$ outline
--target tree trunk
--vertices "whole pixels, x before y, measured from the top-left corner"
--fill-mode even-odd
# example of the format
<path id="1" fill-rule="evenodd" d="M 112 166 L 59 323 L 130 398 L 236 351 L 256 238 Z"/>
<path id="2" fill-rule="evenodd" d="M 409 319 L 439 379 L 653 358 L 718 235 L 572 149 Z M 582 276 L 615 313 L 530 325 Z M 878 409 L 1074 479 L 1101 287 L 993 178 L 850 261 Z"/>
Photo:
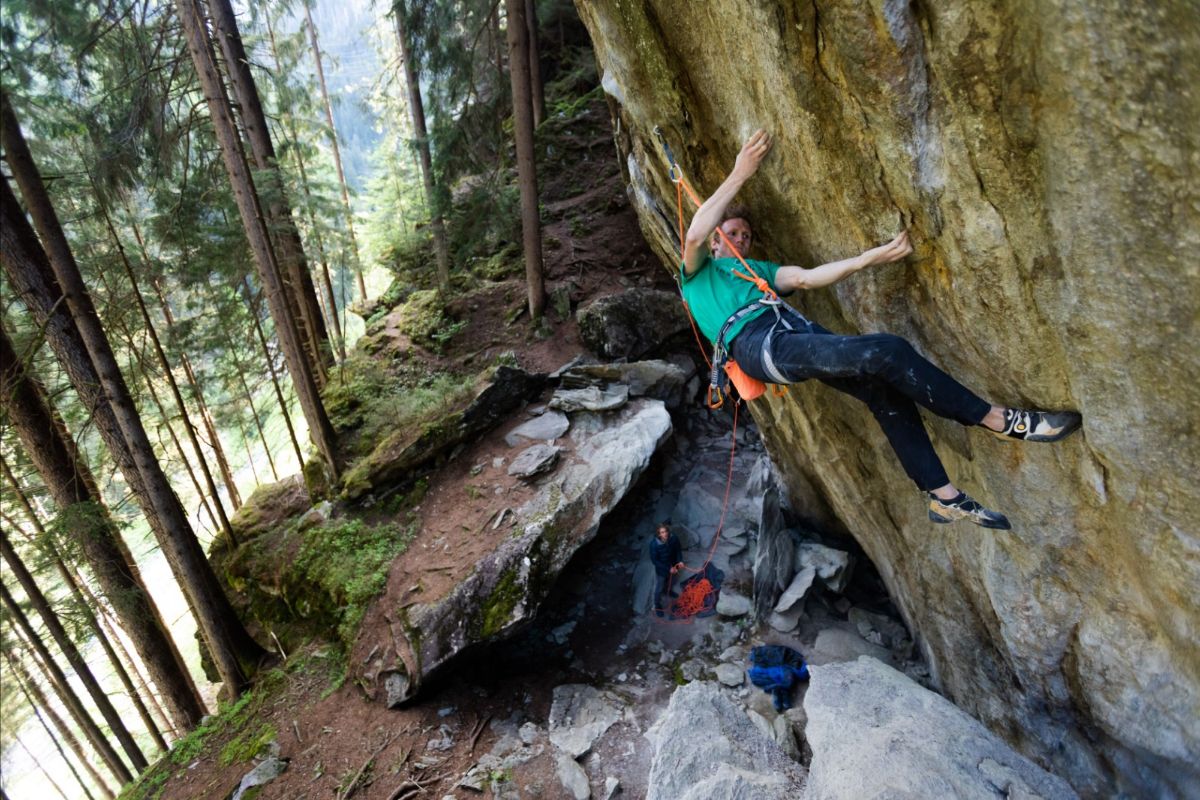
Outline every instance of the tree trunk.
<path id="1" fill-rule="evenodd" d="M 434 238 L 439 288 L 445 301 L 449 295 L 449 252 L 442 212 L 442 205 L 438 200 L 433 171 L 423 103 L 420 91 L 419 78 L 406 30 L 403 4 L 397 0 L 393 8 L 397 40 L 404 68 L 411 120 L 420 161 L 425 197 L 428 205 Z"/>
<path id="2" fill-rule="evenodd" d="M 4 513 L 0 511 L 0 520 L 4 521 L 8 531 L 18 531 L 22 533 L 27 544 L 40 551 L 53 563 L 60 577 L 70 592 L 72 598 L 104 652 L 118 678 L 132 702 L 147 731 L 161 752 L 169 749 L 156 721 L 150 714 L 141 694 L 135 686 L 126 666 L 119 656 L 107 632 L 102 628 L 94 610 L 95 606 L 84 597 L 78 580 L 68 567 L 54 541 L 46 535 L 45 529 L 39 524 L 35 527 L 40 533 L 41 539 L 32 537 L 17 525 Z M 13 477 L 6 463 L 1 460 L 6 475 L 11 481 Z"/>
<path id="3" fill-rule="evenodd" d="M 74 691 L 67 678 L 6 587 L 0 582 L 0 600 L 42 661 L 45 670 L 60 697 L 85 735 L 104 761 L 121 786 L 132 780 L 133 776 L 111 744 L 105 737 L 96 723 L 90 716 L 78 695 Z"/>
<path id="4" fill-rule="evenodd" d="M 215 57 L 196 0 L 177 0 L 181 21 L 192 57 L 205 95 L 231 184 L 255 259 L 303 412 L 309 424 L 309 433 L 322 455 L 335 483 L 341 477 L 335 434 L 323 407 L 317 386 L 304 354 L 294 321 L 289 313 L 278 269 L 263 220 L 256 192 L 240 146 L 225 92 L 216 68 Z"/>
<path id="5" fill-rule="evenodd" d="M 132 295 L 141 315 L 145 330 L 150 339 L 160 369 L 168 384 L 182 422 L 208 489 L 208 493 L 220 521 L 220 529 L 236 546 L 237 540 L 232 530 L 217 487 L 186 405 L 152 320 L 145 305 L 136 276 L 108 212 L 101 202 L 100 209 L 111 240 L 116 249 L 132 291 Z M 231 492 L 231 502 L 237 490 L 226 463 L 224 469 L 227 487 Z M 215 430 L 210 430 L 210 435 L 214 437 L 214 452 L 220 449 L 220 444 L 215 439 Z M 152 377 L 147 372 L 148 386 Z M 224 464 L 223 454 L 221 460 Z"/>
<path id="6" fill-rule="evenodd" d="M 252 416 L 266 455 L 274 480 L 278 481 L 279 477 L 271 450 L 270 443 L 267 439 L 261 421 L 259 413 L 254 405 L 253 394 L 248 384 L 242 362 L 237 356 L 237 348 L 231 337 L 224 330 L 227 350 L 233 360 L 236 373 L 248 407 Z M 250 462 L 253 466 L 253 456 Z"/>
<path id="7" fill-rule="evenodd" d="M 87 772 L 93 782 L 104 796 L 110 800 L 114 797 L 113 791 L 92 764 L 78 738 L 49 702 L 41 688 L 22 662 L 12 653 L 6 650 L 3 655 L 11 668 L 23 693 L 34 708 L 42 710 Z"/>
<path id="8" fill-rule="evenodd" d="M 32 575 L 26 568 L 8 539 L 7 533 L 0 531 L 0 552 L 30 601 L 61 651 L 86 689 L 135 769 L 140 773 L 148 766 L 148 762 L 94 674 L 65 629 Z"/>
<path id="9" fill-rule="evenodd" d="M 268 370 L 282 415 L 299 464 L 302 469 L 304 462 L 304 457 L 291 418 L 284 393 L 278 377 L 273 358 L 259 318 L 258 311 L 254 304 L 250 300 L 248 287 L 243 283 L 243 290 L 259 343 L 264 355 Z"/>
<path id="10" fill-rule="evenodd" d="M 539 321 L 543 313 L 545 301 L 537 180 L 534 150 L 533 119 L 529 71 L 529 58 L 525 17 L 525 0 L 505 0 L 508 19 L 507 37 L 509 49 L 509 61 L 513 106 L 514 127 L 521 205 L 522 230 L 530 315 L 535 323 Z"/>
<path id="11" fill-rule="evenodd" d="M 306 166 L 299 147 L 294 147 L 292 151 L 298 168 L 302 190 L 304 194 L 307 215 L 312 231 L 326 291 L 330 323 L 334 330 L 334 339 L 340 360 L 345 360 L 346 356 L 345 342 L 342 326 L 323 241 L 312 204 L 312 197 L 308 180 Z M 277 73 L 281 73 L 283 68 L 277 49 L 274 31 L 269 14 L 267 14 L 266 23 L 270 46 Z M 294 117 L 290 109 L 285 109 L 282 113 L 293 141 L 298 142 L 300 137 L 295 126 Z"/>
<path id="12" fill-rule="evenodd" d="M 26 679 L 21 671 L 14 670 L 17 684 L 23 696 L 33 711 L 35 716 L 74 778 L 76 782 L 89 800 L 96 800 L 87 784 L 80 775 L 74 764 L 63 749 L 59 736 L 54 731 L 43 715 L 43 711 L 61 726 L 62 722 L 51 709 L 39 707 L 34 696 L 26 685 Z M 5 657 L 12 666 L 13 660 L 10 654 L 6 650 Z M 82 759 L 80 750 L 74 749 L 76 756 Z M 73 737 L 74 745 L 78 748 L 78 740 Z M 110 791 L 106 796 L 111 799 L 112 795 Z M 43 704 L 46 699 L 42 696 Z M 100 785 L 107 788 L 102 782 Z"/>
<path id="13" fill-rule="evenodd" d="M 258 176 L 268 182 L 267 227 L 273 232 L 285 285 L 289 283 L 299 311 L 300 332 L 311 357 L 318 385 L 323 386 L 327 379 L 327 369 L 332 363 L 332 352 L 298 230 L 295 224 L 257 88 L 252 75 L 230 0 L 208 0 L 212 13 L 216 37 L 223 55 L 230 84 L 237 99 L 238 108 Z"/>
<path id="14" fill-rule="evenodd" d="M 140 684 L 138 689 L 141 694 L 149 699 L 160 725 L 160 729 L 171 733 L 173 739 L 179 738 L 187 732 L 182 730 L 171 720 L 159 699 L 159 693 L 154 686 L 152 681 L 144 672 L 144 664 L 128 651 L 106 605 L 91 591 L 80 575 L 76 572 L 76 582 L 87 597 L 92 607 L 96 609 L 99 621 L 109 638 L 131 669 Z M 183 667 L 183 660 L 178 651 L 173 649 L 175 657 Z M 195 694 L 195 689 L 189 675 L 185 670 L 185 675 Z"/>
<path id="15" fill-rule="evenodd" d="M 77 569 L 64 576 L 72 588 L 80 605 L 103 630 L 103 641 L 110 643 L 120 652 L 120 659 L 113 659 L 114 665 L 128 664 L 141 684 L 136 695 L 149 698 L 158 716 L 158 729 L 170 730 L 178 736 L 182 731 L 169 720 L 156 695 L 140 672 L 137 663 L 127 650 L 107 618 L 110 613 L 90 589 Z M 4 459 L 0 456 L 0 465 L 6 478 L 12 486 L 26 517 L 37 535 L 30 535 L 1 511 L 0 518 L 12 530 L 22 531 L 31 547 L 42 541 L 53 554 L 60 572 L 69 569 L 49 538 L 28 498 Z M 147 617 L 165 636 L 166 648 L 179 669 L 188 691 L 202 707 L 201 701 L 181 656 L 162 624 L 160 615 L 151 600 Z M 140 591 L 150 600 L 134 567 L 133 573 Z M 123 557 L 132 559 L 128 551 L 123 549 Z M 138 625 L 147 623 L 137 620 Z"/>
<path id="16" fill-rule="evenodd" d="M 206 431 L 232 505 L 235 510 L 240 507 L 242 501 L 212 416 L 190 359 L 186 352 L 180 352 L 180 363 L 183 369 Z M 151 283 L 159 302 L 169 334 L 174 332 L 175 320 L 157 278 L 152 276 Z M 136 221 L 131 221 L 131 228 L 138 245 L 143 264 L 149 267 L 151 260 L 143 237 Z M 120 248 L 119 241 L 114 233 L 113 238 Z M 121 256 L 125 261 L 125 254 L 122 247 Z M 173 375 L 171 379 L 174 385 Z"/>
<path id="17" fill-rule="evenodd" d="M 103 592 L 110 599 L 154 679 L 164 693 L 177 727 L 186 731 L 198 725 L 205 710 L 168 635 L 158 611 L 144 585 L 131 555 L 106 512 L 100 517 L 85 513 L 71 532 L 93 570 Z M 0 359 L 4 364 L 0 379 L 3 407 L 60 510 L 67 510 L 80 503 L 90 503 L 99 509 L 103 508 L 95 481 L 83 463 L 68 432 L 46 401 L 44 389 L 24 371 L 4 330 L 0 326 Z M 5 466 L 9 481 L 17 483 Z"/>
<path id="18" fill-rule="evenodd" d="M 238 620 L 194 534 L 180 502 L 162 472 L 81 279 L 38 177 L 35 184 L 27 179 L 38 175 L 28 160 L 17 157 L 17 149 L 9 140 L 9 114 L 5 114 L 4 144 L 13 173 L 24 175 L 30 185 L 26 203 L 37 210 L 48 240 L 54 243 L 57 265 L 67 285 L 61 288 L 39 243 L 5 180 L 0 179 L 0 257 L 13 289 L 20 295 L 46 336 L 84 405 L 91 409 L 96 426 L 138 500 L 176 576 L 220 672 L 235 695 L 247 686 L 246 668 L 255 663 L 262 652 Z M 87 327 L 86 337 L 76 324 Z"/>
<path id="19" fill-rule="evenodd" d="M 170 418 L 153 384 L 152 373 L 140 352 L 133 350 L 137 364 L 144 377 L 144 381 L 153 403 L 161 419 L 178 454 L 203 508 L 212 523 L 214 536 L 223 530 L 221 519 L 213 509 L 207 494 L 197 478 L 190 460 L 171 423 Z M 161 444 L 161 433 L 159 439 Z"/>
<path id="20" fill-rule="evenodd" d="M 345 211 L 361 301 L 365 303 L 367 294 L 353 221 L 353 212 L 350 201 L 347 183 L 345 179 L 337 133 L 325 77 L 316 28 L 311 16 L 311 12 L 308 1 L 303 3 L 305 11 L 319 84 L 321 91 L 333 152 L 336 171 L 339 181 Z"/>
<path id="21" fill-rule="evenodd" d="M 540 60 L 540 54 L 538 38 L 537 0 L 525 0 L 525 5 L 530 77 L 530 88 L 533 119 L 533 125 L 535 129 L 541 125 L 545 118 L 546 112 Z"/>

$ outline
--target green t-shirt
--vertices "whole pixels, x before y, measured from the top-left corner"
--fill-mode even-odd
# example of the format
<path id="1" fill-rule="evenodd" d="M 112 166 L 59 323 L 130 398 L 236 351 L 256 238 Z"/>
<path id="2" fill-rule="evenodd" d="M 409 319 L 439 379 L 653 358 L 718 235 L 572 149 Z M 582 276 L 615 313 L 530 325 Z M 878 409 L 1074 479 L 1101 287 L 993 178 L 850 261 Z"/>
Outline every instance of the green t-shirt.
<path id="1" fill-rule="evenodd" d="M 745 274 L 745 269 L 736 258 L 714 258 L 707 254 L 698 271 L 689 277 L 681 264 L 682 291 L 685 300 L 702 333 L 714 344 L 723 324 L 735 311 L 761 298 L 762 294 L 753 283 L 733 274 L 734 269 Z M 772 262 L 747 260 L 754 272 L 764 279 L 774 288 L 779 265 Z M 746 324 L 760 315 L 762 311 L 751 314 L 735 323 L 727 333 L 725 344 L 729 345 Z"/>

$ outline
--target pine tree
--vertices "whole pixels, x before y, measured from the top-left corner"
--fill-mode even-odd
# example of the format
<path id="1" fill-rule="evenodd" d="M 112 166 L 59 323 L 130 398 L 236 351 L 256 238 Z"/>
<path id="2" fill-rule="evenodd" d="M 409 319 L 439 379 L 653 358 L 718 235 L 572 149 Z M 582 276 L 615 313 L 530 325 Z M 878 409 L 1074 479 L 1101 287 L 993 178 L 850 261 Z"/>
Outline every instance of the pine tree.
<path id="1" fill-rule="evenodd" d="M 111 599 L 134 644 L 166 698 L 177 728 L 185 731 L 197 726 L 205 711 L 169 638 L 162 620 L 138 574 L 133 558 L 119 537 L 114 523 L 103 509 L 96 484 L 64 426 L 48 406 L 43 388 L 26 374 L 7 333 L 0 326 L 0 362 L 4 364 L 0 379 L 3 407 L 59 508 L 65 512 L 79 508 L 69 529 L 105 593 Z M 6 476 L 17 490 L 16 479 L 5 465 Z M 26 511 L 34 518 L 32 507 Z"/>
<path id="2" fill-rule="evenodd" d="M 132 780 L 133 775 L 88 712 L 82 701 L 75 692 L 63 671 L 12 595 L 4 584 L 0 583 L 0 603 L 25 637 L 26 641 L 41 661 L 43 670 L 50 680 L 56 692 L 78 725 L 119 783 L 123 784 Z"/>
<path id="3" fill-rule="evenodd" d="M 438 280 L 439 287 L 445 297 L 449 290 L 449 250 L 440 201 L 434 179 L 431 152 L 416 60 L 410 43 L 406 21 L 406 13 L 402 0 L 398 0 L 393 8 L 397 41 L 403 65 L 415 146 L 420 159 L 421 171 L 427 205 L 429 209 L 434 238 Z"/>
<path id="4" fill-rule="evenodd" d="M 22 176 L 26 198 L 54 254 L 55 269 L 24 216 L 6 180 L 0 180 L 0 258 L 12 286 L 43 330 L 81 399 L 93 408 L 97 428 L 143 509 L 174 570 L 229 692 L 240 693 L 247 683 L 247 669 L 262 652 L 237 619 L 191 529 L 179 500 L 161 470 L 76 266 L 27 150 L 20 153 L 23 141 L 10 113 L 6 113 L 3 130 L 6 155 L 15 175 Z"/>
<path id="5" fill-rule="evenodd" d="M 340 185 L 359 289 L 361 302 L 368 299 L 354 227 L 353 215 L 348 188 L 342 164 L 339 142 L 330 99 L 326 82 L 316 26 L 312 19 L 310 5 L 306 0 L 302 0 L 311 41 L 311 45 L 325 111 L 338 179 Z"/>
<path id="6" fill-rule="evenodd" d="M 530 316 L 535 323 L 541 319 L 545 304 L 545 299 L 537 180 L 534 150 L 533 111 L 529 69 L 528 33 L 525 22 L 525 0 L 506 0 L 508 19 L 508 35 L 510 76 L 512 87 L 514 130 L 521 200 L 522 237 Z"/>
<path id="7" fill-rule="evenodd" d="M 304 353 L 295 322 L 289 310 L 276 259 L 263 220 L 261 205 L 243 154 L 227 96 L 216 65 L 211 43 L 197 0 L 176 0 L 189 51 L 205 96 L 234 194 L 284 352 L 303 412 L 309 424 L 309 432 L 336 482 L 340 472 L 340 459 L 337 451 L 334 431 L 322 404 L 317 385 Z"/>
<path id="8" fill-rule="evenodd" d="M 264 183 L 262 194 L 270 198 L 265 204 L 269 229 L 273 231 L 280 267 L 286 277 L 285 287 L 292 298 L 305 348 L 309 351 L 318 385 L 325 385 L 327 368 L 332 362 L 332 353 L 298 230 L 295 225 L 256 84 L 253 78 L 232 8 L 228 0 L 209 0 L 217 39 L 224 57 L 229 82 L 237 99 L 240 116 L 256 169 L 256 179 Z"/>

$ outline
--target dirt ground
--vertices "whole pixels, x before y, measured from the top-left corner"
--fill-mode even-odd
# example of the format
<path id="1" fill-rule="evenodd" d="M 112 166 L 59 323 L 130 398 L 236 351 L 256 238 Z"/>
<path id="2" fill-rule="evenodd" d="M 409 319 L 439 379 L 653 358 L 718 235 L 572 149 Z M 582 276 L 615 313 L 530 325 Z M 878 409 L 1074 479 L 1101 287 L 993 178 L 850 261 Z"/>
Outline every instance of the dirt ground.
<path id="1" fill-rule="evenodd" d="M 676 686 L 678 664 L 705 651 L 714 659 L 714 627 L 731 625 L 715 618 L 679 622 L 636 613 L 632 606 L 634 568 L 642 554 L 668 475 L 680 472 L 671 463 L 699 458 L 692 449 L 673 444 L 660 456 L 638 488 L 605 520 L 594 541 L 574 557 L 534 622 L 511 639 L 463 656 L 410 706 L 392 711 L 369 699 L 363 688 L 349 683 L 327 695 L 331 677 L 316 646 L 291 658 L 307 658 L 314 666 L 289 675 L 284 686 L 243 730 L 271 726 L 277 734 L 279 756 L 289 762 L 286 772 L 265 787 L 260 798 L 354 797 L 375 800 L 414 797 L 491 797 L 558 798 L 568 796 L 556 774 L 555 755 L 546 730 L 555 685 L 584 682 L 616 692 L 628 701 L 633 712 L 612 727 L 581 761 L 595 774 L 592 797 L 604 797 L 604 776 L 619 779 L 623 798 L 644 797 L 650 765 L 648 744 L 642 735 L 664 708 Z M 421 512 L 428 521 L 415 545 L 393 565 L 388 592 L 402 591 L 416 579 L 448 588 L 491 544 L 490 535 L 479 530 L 493 511 L 521 501 L 521 491 L 491 492 L 443 517 L 467 484 L 489 482 L 486 472 L 471 476 L 471 467 L 503 447 L 503 426 L 436 475 Z M 233 734 L 215 740 L 168 784 L 165 798 L 227 798 L 253 764 L 242 761 L 222 768 L 219 758 Z M 506 734 L 531 721 L 537 729 L 524 764 L 491 774 L 480 792 L 457 785 L 465 773 Z M 360 642 L 375 634 L 374 626 L 387 624 L 381 600 L 365 618 Z M 747 641 L 751 630 L 739 625 L 732 636 Z M 718 452 L 707 455 L 719 468 L 725 455 Z M 471 525 L 449 524 L 446 519 L 469 520 Z"/>

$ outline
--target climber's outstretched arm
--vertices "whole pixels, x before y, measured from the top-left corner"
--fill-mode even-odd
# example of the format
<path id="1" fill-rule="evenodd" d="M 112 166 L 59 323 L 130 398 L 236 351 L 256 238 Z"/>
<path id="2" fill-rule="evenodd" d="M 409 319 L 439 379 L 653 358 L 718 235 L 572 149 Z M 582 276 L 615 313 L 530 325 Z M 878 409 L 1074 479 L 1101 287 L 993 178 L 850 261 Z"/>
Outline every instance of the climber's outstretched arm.
<path id="1" fill-rule="evenodd" d="M 796 266 L 781 266 L 775 276 L 775 289 L 782 295 L 796 290 L 820 288 L 831 285 L 868 266 L 897 262 L 914 251 L 905 230 L 889 243 L 864 252 L 855 257 L 825 264 L 811 269 L 806 269 Z"/>
<path id="2" fill-rule="evenodd" d="M 700 269 L 708 247 L 708 238 L 721 222 L 721 217 L 741 187 L 755 172 L 771 146 L 772 142 L 769 134 L 760 129 L 750 136 L 738 154 L 733 170 L 718 188 L 700 207 L 694 216 L 685 237 L 684 248 L 685 273 L 690 276 Z"/>

